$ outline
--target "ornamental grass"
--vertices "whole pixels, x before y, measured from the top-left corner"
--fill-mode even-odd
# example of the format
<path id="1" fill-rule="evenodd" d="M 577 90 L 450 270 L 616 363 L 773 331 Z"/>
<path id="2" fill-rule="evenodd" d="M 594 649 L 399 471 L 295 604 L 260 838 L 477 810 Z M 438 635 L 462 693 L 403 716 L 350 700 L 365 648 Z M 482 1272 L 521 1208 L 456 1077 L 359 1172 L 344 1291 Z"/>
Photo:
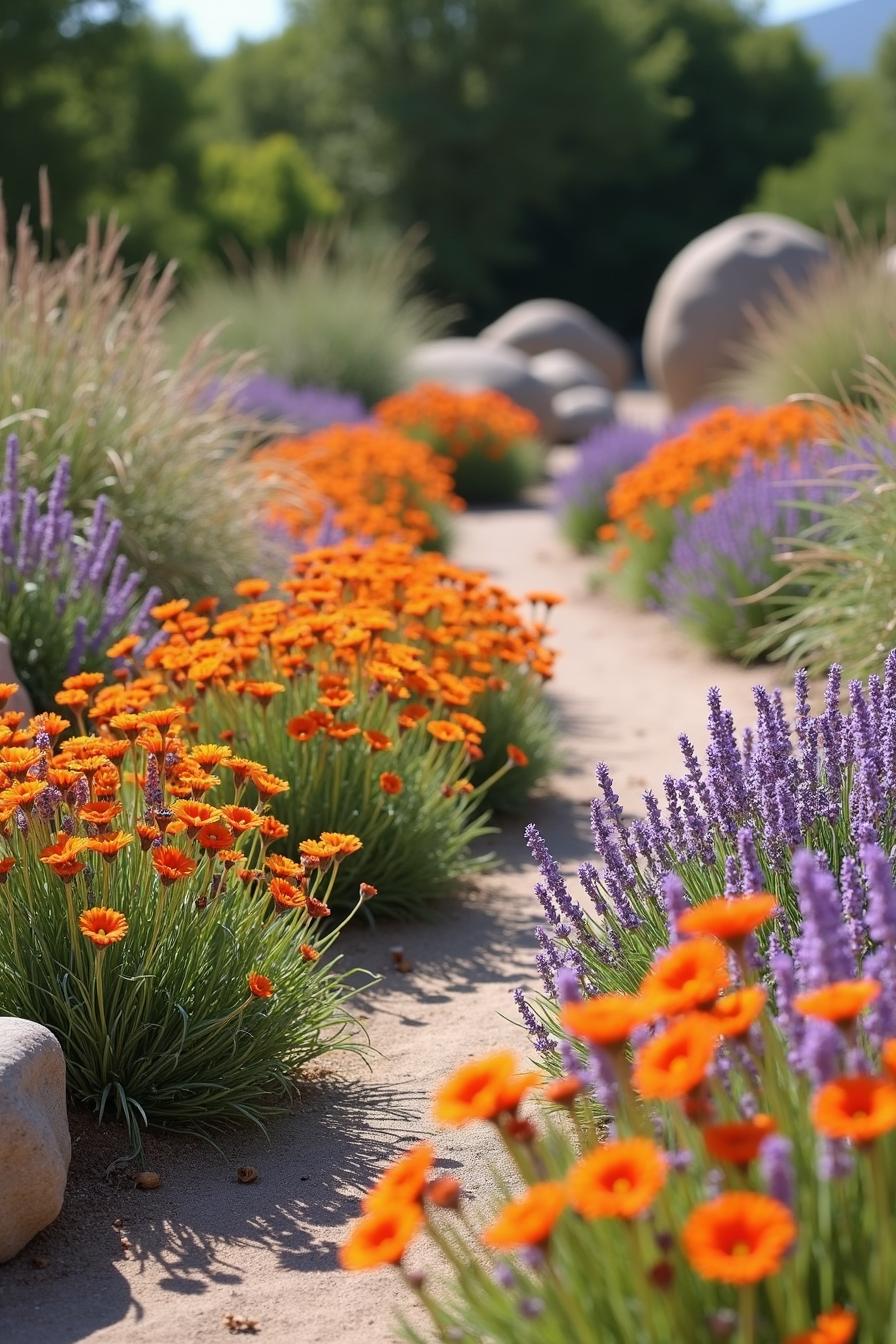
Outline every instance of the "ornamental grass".
<path id="1" fill-rule="evenodd" d="M 574 897 L 542 836 L 531 826 L 526 839 L 540 874 L 535 888 L 545 915 L 536 958 L 544 990 L 529 1003 L 520 991 L 516 1001 L 539 1051 L 554 1058 L 557 1015 L 554 983 L 559 968 L 573 966 L 587 992 L 631 992 L 649 968 L 656 951 L 673 935 L 681 903 L 711 901 L 723 892 L 769 891 L 782 909 L 773 941 L 760 936 L 759 965 L 767 968 L 778 947 L 789 951 L 800 939 L 806 914 L 793 875 L 794 854 L 805 847 L 821 856 L 839 880 L 844 903 L 829 919 L 853 929 L 859 946 L 871 916 L 871 890 L 891 880 L 889 859 L 870 873 L 867 860 L 896 847 L 896 650 L 889 655 L 883 675 L 850 682 L 844 698 L 840 666 L 832 667 L 820 710 L 812 710 L 805 671 L 797 673 L 794 686 L 795 712 L 789 717 L 781 694 L 755 686 L 756 723 L 739 730 L 715 687 L 709 691 L 708 745 L 702 760 L 686 735 L 681 735 L 682 772 L 663 779 L 661 793 L 645 792 L 642 817 L 626 821 L 607 766 L 597 766 L 598 794 L 590 808 L 595 857 L 577 868 L 584 899 Z"/>
<path id="2" fill-rule="evenodd" d="M 801 445 L 828 437 L 834 417 L 824 408 L 788 403 L 757 412 L 723 406 L 689 426 L 682 434 L 655 445 L 643 461 L 618 477 L 606 497 L 609 522 L 599 530 L 600 539 L 611 544 L 609 566 L 622 590 L 637 603 L 658 600 L 658 582 L 667 564 L 674 539 L 688 517 L 711 508 L 714 492 L 727 483 L 747 458 L 759 463 L 775 461 L 797 452 Z"/>
<path id="3" fill-rule="evenodd" d="M 362 1202 L 363 1215 L 340 1252 L 346 1269 L 396 1268 L 429 1320 L 428 1331 L 403 1323 L 404 1339 L 535 1344 L 666 1343 L 730 1340 L 740 1344 L 875 1344 L 895 1338 L 893 1200 L 896 1175 L 896 895 L 885 854 L 868 846 L 869 916 L 862 941 L 830 912 L 845 897 L 824 864 L 807 850 L 795 855 L 793 879 L 806 920 L 794 956 L 778 948 L 769 980 L 758 977 L 754 962 L 756 933 L 781 928 L 782 912 L 771 894 L 738 895 L 681 910 L 672 927 L 673 940 L 629 993 L 583 997 L 574 969 L 559 972 L 565 1072 L 545 1086 L 507 1050 L 463 1065 L 434 1096 L 434 1119 L 447 1127 L 486 1123 L 505 1159 L 484 1212 L 468 1210 L 462 1179 L 438 1171 L 433 1146 L 419 1143 L 387 1170 Z M 425 1274 L 416 1264 L 414 1241 L 428 1241 L 440 1268 Z M 551 1104 L 535 1112 L 525 1103 L 533 1097 Z"/>
<path id="4" fill-rule="evenodd" d="M 264 522 L 265 493 L 248 459 L 251 451 L 264 436 L 262 423 L 233 409 L 233 392 L 246 377 L 238 362 L 213 353 L 199 340 L 172 363 L 161 330 L 175 284 L 172 266 L 158 274 L 151 258 L 133 274 L 127 271 L 120 254 L 125 232 L 111 223 L 103 233 L 97 220 L 89 221 L 86 242 L 61 260 L 42 260 L 43 248 L 24 220 L 18 226 L 14 251 L 7 248 L 5 222 L 0 234 L 0 417 L 22 440 L 19 470 L 22 486 L 48 491 L 61 456 L 67 456 L 70 468 L 68 502 L 77 528 L 86 526 L 101 495 L 122 527 L 120 549 L 131 565 L 143 573 L 146 585 L 193 596 L 227 591 L 242 574 L 277 569 L 282 555 Z"/>
<path id="5" fill-rule="evenodd" d="M 412 438 L 422 440 L 452 463 L 455 489 L 462 499 L 471 504 L 501 504 L 515 502 L 526 488 L 536 483 L 542 473 L 544 450 L 539 441 L 541 432 L 538 418 L 498 391 L 487 389 L 465 392 L 426 382 L 381 401 L 373 412 L 383 424 Z"/>
<path id="6" fill-rule="evenodd" d="M 60 458 L 43 507 L 34 486 L 22 491 L 19 479 L 20 446 L 16 436 L 8 437 L 0 493 L 0 630 L 9 640 L 12 660 L 34 707 L 49 710 L 64 678 L 78 672 L 110 668 L 105 654 L 108 644 L 128 635 L 139 635 L 144 649 L 156 628 L 148 613 L 162 595 L 157 587 L 144 591 L 139 572 L 131 570 L 125 557 L 119 554 L 121 523 L 108 517 L 106 496 L 99 496 L 92 517 L 83 534 L 76 532 L 71 511 L 66 507 L 71 467 L 67 457 Z"/>
<path id="7" fill-rule="evenodd" d="M 470 846 L 487 833 L 485 806 L 510 772 L 519 770 L 530 785 L 548 762 L 543 709 L 531 706 L 554 666 L 543 620 L 527 621 L 505 590 L 433 553 L 415 553 L 409 546 L 383 542 L 366 547 L 346 542 L 295 556 L 295 576 L 276 593 L 261 579 L 238 584 L 242 603 L 227 612 L 177 601 L 155 610 L 165 636 L 136 671 L 139 694 L 150 684 L 154 702 L 184 704 L 205 738 L 228 744 L 234 758 L 266 761 L 270 807 L 297 835 L 339 830 L 364 835 L 364 879 L 380 888 L 377 911 L 394 914 L 424 911 L 486 860 Z M 120 682 L 103 690 L 93 711 L 102 721 L 129 707 L 133 686 Z M 332 896 L 339 906 L 353 902 L 356 883 L 348 873 L 337 880 Z M 542 615 L 556 599 L 550 594 L 532 594 Z M 232 766 L 221 787 L 235 791 L 237 777 Z M 499 703 L 493 725 L 483 717 Z"/>
<path id="8" fill-rule="evenodd" d="M 274 480 L 278 492 L 282 482 L 293 480 L 295 497 L 302 491 L 299 503 L 281 499 L 275 491 L 268 518 L 297 542 L 305 542 L 327 524 L 350 538 L 368 540 L 383 538 L 446 551 L 450 543 L 450 520 L 464 505 L 454 492 L 450 466 L 443 458 L 417 441 L 384 426 L 364 422 L 356 425 L 338 424 L 304 437 L 279 439 L 255 455 L 260 480 Z"/>
<path id="9" fill-rule="evenodd" d="M 267 773 L 260 764 L 241 774 L 237 789 L 222 787 L 236 776 L 228 747 L 198 742 L 182 708 L 152 708 L 147 688 L 131 684 L 127 698 L 134 712 L 94 715 L 103 675 L 83 673 L 69 679 L 60 699 L 72 710 L 76 725 L 96 724 L 99 731 L 72 735 L 70 719 L 53 711 L 23 724 L 21 714 L 4 712 L 0 732 L 0 1012 L 40 1022 L 56 1033 L 66 1056 L 70 1097 L 126 1124 L 136 1148 L 146 1123 L 205 1133 L 242 1120 L 260 1123 L 295 1096 L 301 1066 L 334 1048 L 358 1048 L 346 1003 L 359 981 L 330 954 L 341 927 L 330 918 L 329 895 L 342 871 L 351 872 L 356 894 L 365 874 L 361 838 L 343 834 L 291 842 L 292 859 L 271 849 L 284 844 L 288 831 L 270 812 Z M 0 691 L 4 702 L 15 688 L 5 684 Z"/>

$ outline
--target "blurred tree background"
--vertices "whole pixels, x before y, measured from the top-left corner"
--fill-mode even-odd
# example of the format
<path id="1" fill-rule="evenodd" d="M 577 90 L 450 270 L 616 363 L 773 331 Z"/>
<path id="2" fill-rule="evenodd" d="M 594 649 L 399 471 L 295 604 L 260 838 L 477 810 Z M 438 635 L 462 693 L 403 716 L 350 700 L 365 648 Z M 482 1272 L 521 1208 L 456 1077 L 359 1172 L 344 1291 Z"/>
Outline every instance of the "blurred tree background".
<path id="1" fill-rule="evenodd" d="M 285 256 L 289 241 L 313 224 L 341 218 L 379 228 L 425 224 L 431 256 L 429 283 L 441 297 L 462 302 L 474 327 L 520 299 L 546 293 L 579 301 L 629 336 L 637 336 L 652 288 L 665 264 L 694 234 L 756 202 L 827 227 L 835 196 L 881 222 L 896 174 L 884 150 L 896 113 L 896 43 L 886 44 L 875 76 L 832 85 L 792 28 L 763 26 L 749 0 L 292 0 L 288 27 L 273 40 L 240 44 L 230 56 L 212 60 L 195 51 L 183 29 L 150 23 L 140 0 L 0 0 L 0 173 L 9 220 L 36 203 L 38 166 L 51 173 L 55 239 L 76 243 L 89 211 L 115 209 L 130 229 L 130 256 L 178 257 L 187 278 L 243 255 Z"/>

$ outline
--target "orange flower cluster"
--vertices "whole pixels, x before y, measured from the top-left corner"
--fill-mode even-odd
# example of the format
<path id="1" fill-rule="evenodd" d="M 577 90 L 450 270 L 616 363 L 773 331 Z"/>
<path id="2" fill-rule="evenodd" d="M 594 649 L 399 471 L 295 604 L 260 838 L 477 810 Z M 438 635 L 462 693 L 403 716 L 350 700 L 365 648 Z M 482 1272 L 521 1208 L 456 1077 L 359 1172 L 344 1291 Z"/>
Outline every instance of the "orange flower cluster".
<path id="1" fill-rule="evenodd" d="M 335 425 L 302 438 L 283 438 L 263 449 L 254 457 L 259 469 L 273 485 L 293 482 L 299 489 L 293 492 L 304 501 L 301 507 L 272 502 L 271 519 L 299 539 L 315 538 L 327 522 L 351 537 L 382 538 L 419 545 L 438 541 L 446 516 L 463 509 L 463 503 L 453 492 L 451 464 L 424 444 L 384 425 L 363 424 Z"/>
<path id="2" fill-rule="evenodd" d="M 500 460 L 519 440 L 533 440 L 539 436 L 539 422 L 535 415 L 519 406 L 503 393 L 493 390 L 458 391 L 436 384 L 423 383 L 385 399 L 375 407 L 375 414 L 383 423 L 391 428 L 422 439 L 456 462 L 474 451 L 492 460 Z"/>
<path id="3" fill-rule="evenodd" d="M 747 456 L 760 461 L 774 461 L 787 451 L 794 452 L 802 443 L 823 438 L 833 425 L 829 414 L 821 408 L 788 403 L 753 412 L 728 406 L 715 410 L 675 438 L 657 444 L 642 462 L 619 476 L 607 495 L 607 511 L 610 522 L 600 530 L 600 539 L 610 541 L 622 536 L 648 541 L 655 535 L 651 509 L 668 510 L 687 503 L 695 513 L 712 506 L 712 492 L 726 483 Z"/>

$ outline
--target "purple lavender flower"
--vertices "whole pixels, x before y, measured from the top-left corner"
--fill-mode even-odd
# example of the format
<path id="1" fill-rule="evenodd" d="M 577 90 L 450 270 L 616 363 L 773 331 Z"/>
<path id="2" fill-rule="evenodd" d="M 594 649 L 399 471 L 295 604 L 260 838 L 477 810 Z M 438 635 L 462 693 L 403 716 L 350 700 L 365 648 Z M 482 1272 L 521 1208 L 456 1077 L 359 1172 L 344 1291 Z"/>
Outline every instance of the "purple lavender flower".
<path id="1" fill-rule="evenodd" d="M 793 1163 L 793 1143 L 782 1135 L 772 1134 L 765 1139 L 760 1148 L 759 1164 L 765 1186 L 771 1196 L 790 1208 L 794 1207 L 796 1185 Z"/>
<path id="2" fill-rule="evenodd" d="M 357 395 L 311 386 L 296 388 L 268 374 L 259 374 L 250 378 L 239 387 L 233 399 L 234 408 L 240 412 L 287 425 L 302 433 L 306 433 L 325 428 L 335 423 L 357 423 L 367 418 L 367 410 Z"/>

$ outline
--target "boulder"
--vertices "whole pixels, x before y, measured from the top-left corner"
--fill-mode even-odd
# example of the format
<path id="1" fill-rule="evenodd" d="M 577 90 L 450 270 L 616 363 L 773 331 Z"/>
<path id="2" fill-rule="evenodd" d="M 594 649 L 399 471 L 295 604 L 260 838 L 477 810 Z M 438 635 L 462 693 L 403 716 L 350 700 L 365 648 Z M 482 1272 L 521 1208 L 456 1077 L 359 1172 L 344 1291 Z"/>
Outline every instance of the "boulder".
<path id="1" fill-rule="evenodd" d="M 650 380 L 664 393 L 673 410 L 680 410 L 711 394 L 717 381 L 737 368 L 738 348 L 747 336 L 753 319 L 788 288 L 804 286 L 818 267 L 830 258 L 829 244 L 821 234 L 786 217 L 759 213 L 734 217 L 692 240 L 673 260 L 659 280 L 647 315 L 643 344 L 644 364 Z"/>
<path id="2" fill-rule="evenodd" d="M 606 377 L 592 364 L 570 350 L 556 349 L 536 355 L 530 359 L 530 369 L 534 376 L 549 388 L 553 396 L 570 388 L 586 386 L 600 388 L 607 388 Z"/>
<path id="3" fill-rule="evenodd" d="M 10 645 L 8 638 L 0 633 L 0 683 L 10 683 L 15 682 L 19 684 L 19 689 L 6 704 L 5 708 L 24 712 L 28 717 L 32 716 L 34 711 L 29 697 L 13 665 Z"/>
<path id="4" fill-rule="evenodd" d="M 557 429 L 557 442 L 576 443 L 597 428 L 610 423 L 615 419 L 614 401 L 612 393 L 608 389 L 586 385 L 566 389 L 556 395 L 553 401 L 553 411 Z"/>
<path id="5" fill-rule="evenodd" d="M 519 405 L 533 412 L 540 419 L 545 437 L 554 438 L 550 391 L 532 374 L 527 357 L 516 350 L 493 345 L 474 338 L 446 338 L 420 344 L 407 358 L 403 371 L 403 382 L 408 386 L 421 382 L 433 382 L 461 390 L 495 389 L 504 393 Z"/>
<path id="6" fill-rule="evenodd" d="M 601 373 L 607 385 L 614 390 L 625 387 L 631 375 L 631 361 L 628 349 L 623 340 L 584 309 L 566 301 L 553 299 L 537 299 L 525 302 L 511 309 L 482 332 L 481 339 L 517 349 L 530 356 L 561 349 L 575 353 Z"/>
<path id="7" fill-rule="evenodd" d="M 0 1263 L 12 1258 L 42 1229 L 54 1220 L 61 1211 L 71 1152 L 66 1110 L 66 1072 L 62 1049 L 51 1031 L 33 1022 L 18 1018 L 0 1017 L 0 1226 Z"/>

